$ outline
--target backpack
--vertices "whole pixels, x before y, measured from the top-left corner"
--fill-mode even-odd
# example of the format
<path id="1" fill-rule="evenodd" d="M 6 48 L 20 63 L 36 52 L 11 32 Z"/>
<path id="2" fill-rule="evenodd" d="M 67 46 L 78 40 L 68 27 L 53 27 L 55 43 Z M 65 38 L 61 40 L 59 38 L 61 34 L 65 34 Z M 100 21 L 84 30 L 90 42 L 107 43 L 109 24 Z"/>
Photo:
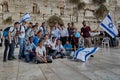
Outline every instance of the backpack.
<path id="1" fill-rule="evenodd" d="M 24 25 L 25 32 L 26 34 L 29 28 L 26 29 Z M 22 27 L 20 24 L 19 32 L 20 30 L 21 32 Z"/>
<path id="2" fill-rule="evenodd" d="M 8 27 L 4 29 L 3 33 L 3 37 L 7 37 L 9 32 L 10 27 Z M 13 30 L 12 33 L 14 30 L 13 28 Z"/>

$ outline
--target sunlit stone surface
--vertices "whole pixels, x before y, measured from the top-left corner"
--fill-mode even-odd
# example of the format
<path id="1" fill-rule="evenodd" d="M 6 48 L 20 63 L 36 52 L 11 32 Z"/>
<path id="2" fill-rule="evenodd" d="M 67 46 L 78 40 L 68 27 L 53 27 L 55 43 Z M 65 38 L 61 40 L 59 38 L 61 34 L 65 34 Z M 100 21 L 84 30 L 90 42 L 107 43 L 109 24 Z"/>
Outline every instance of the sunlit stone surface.
<path id="1" fill-rule="evenodd" d="M 13 61 L 8 61 L 4 63 L 2 61 L 3 49 L 5 48 L 0 48 L 0 80 L 120 80 L 120 49 L 115 48 L 113 49 L 109 49 L 107 48 L 101 49 L 96 53 L 94 58 L 90 58 L 86 63 L 80 62 L 75 62 L 69 59 L 60 59 L 54 60 L 52 64 L 42 64 L 26 63 L 23 61 L 19 61 L 18 59 Z M 16 59 L 18 54 L 18 49 L 16 49 L 15 53 Z"/>

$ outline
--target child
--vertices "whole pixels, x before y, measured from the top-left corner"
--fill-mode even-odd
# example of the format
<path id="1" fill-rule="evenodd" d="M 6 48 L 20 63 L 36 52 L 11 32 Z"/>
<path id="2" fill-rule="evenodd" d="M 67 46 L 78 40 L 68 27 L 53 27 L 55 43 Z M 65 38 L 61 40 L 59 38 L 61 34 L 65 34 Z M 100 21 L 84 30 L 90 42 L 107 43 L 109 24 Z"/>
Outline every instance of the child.
<path id="1" fill-rule="evenodd" d="M 60 39 L 58 39 L 56 45 L 57 55 L 56 53 L 55 58 L 64 58 L 65 56 L 65 50 L 61 43 Z"/>
<path id="2" fill-rule="evenodd" d="M 52 37 L 52 41 L 51 39 L 48 44 L 49 44 L 47 48 L 48 52 L 48 55 L 52 56 L 53 60 L 54 59 L 57 53 L 56 46 L 56 37 Z"/>
<path id="3" fill-rule="evenodd" d="M 36 47 L 34 43 L 33 42 L 33 38 L 31 37 L 29 37 L 29 42 L 26 43 L 25 58 L 26 62 L 30 62 L 30 60 L 32 60 L 35 56 L 35 51 Z"/>
<path id="4" fill-rule="evenodd" d="M 66 51 L 67 56 L 70 56 L 72 51 L 73 51 L 72 45 L 70 44 L 68 40 L 67 40 L 65 45 L 64 46 L 64 47 Z"/>
<path id="5" fill-rule="evenodd" d="M 52 63 L 52 61 L 51 57 L 46 55 L 46 50 L 44 45 L 43 47 L 43 40 L 40 40 L 38 44 L 38 47 L 36 49 L 36 63 Z"/>

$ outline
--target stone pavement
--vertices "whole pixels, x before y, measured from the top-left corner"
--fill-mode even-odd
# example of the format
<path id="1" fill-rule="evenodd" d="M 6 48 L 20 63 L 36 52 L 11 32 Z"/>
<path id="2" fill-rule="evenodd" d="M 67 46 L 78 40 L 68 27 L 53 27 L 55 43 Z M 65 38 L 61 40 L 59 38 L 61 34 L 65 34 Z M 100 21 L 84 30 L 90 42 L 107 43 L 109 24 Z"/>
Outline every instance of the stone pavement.
<path id="1" fill-rule="evenodd" d="M 5 48 L 0 48 L 0 80 L 120 80 L 120 49 L 101 49 L 96 53 L 94 58 L 90 58 L 86 63 L 80 62 L 75 62 L 71 60 L 67 59 L 60 59 L 54 60 L 52 64 L 42 64 L 26 63 L 22 61 L 16 60 L 12 61 L 8 61 L 5 63 L 2 62 L 3 49 Z M 18 49 L 16 49 L 15 54 L 16 58 L 18 54 Z"/>

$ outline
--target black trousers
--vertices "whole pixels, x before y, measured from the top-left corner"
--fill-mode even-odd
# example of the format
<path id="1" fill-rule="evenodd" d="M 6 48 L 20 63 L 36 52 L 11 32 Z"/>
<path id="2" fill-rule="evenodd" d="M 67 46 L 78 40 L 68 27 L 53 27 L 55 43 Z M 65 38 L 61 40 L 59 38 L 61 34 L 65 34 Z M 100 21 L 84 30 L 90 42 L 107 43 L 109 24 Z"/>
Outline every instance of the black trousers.
<path id="1" fill-rule="evenodd" d="M 3 42 L 1 38 L 0 48 L 1 46 L 2 48 L 2 42 Z"/>
<path id="2" fill-rule="evenodd" d="M 60 37 L 61 42 L 62 40 L 62 45 L 64 45 L 68 39 L 68 37 Z"/>
<path id="3" fill-rule="evenodd" d="M 52 63 L 52 58 L 51 60 L 50 56 L 46 56 L 47 63 Z M 45 62 L 40 59 L 40 58 L 36 58 L 38 64 L 39 63 L 43 63 Z M 43 59 L 43 56 L 42 57 Z"/>
<path id="4" fill-rule="evenodd" d="M 9 44 L 9 40 L 5 39 L 4 43 L 5 47 L 4 51 L 3 60 L 6 60 L 7 54 L 8 52 L 8 59 L 12 58 L 11 57 L 11 45 Z M 9 53 L 8 51 L 9 48 Z"/>
<path id="5" fill-rule="evenodd" d="M 57 51 L 52 49 L 48 47 L 46 47 L 46 49 L 47 55 L 52 56 L 54 59 L 55 55 L 56 57 Z"/>

